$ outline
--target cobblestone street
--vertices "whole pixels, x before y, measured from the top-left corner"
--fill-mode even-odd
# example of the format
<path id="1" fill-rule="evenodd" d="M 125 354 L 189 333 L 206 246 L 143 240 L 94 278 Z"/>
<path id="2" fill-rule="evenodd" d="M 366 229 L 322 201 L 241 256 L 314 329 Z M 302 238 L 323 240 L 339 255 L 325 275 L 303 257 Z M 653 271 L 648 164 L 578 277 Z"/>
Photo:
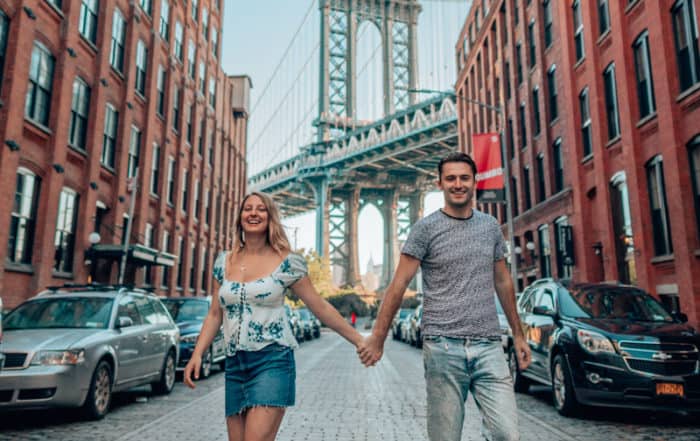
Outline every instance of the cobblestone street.
<path id="1" fill-rule="evenodd" d="M 425 440 L 425 396 L 421 352 L 405 344 L 388 340 L 384 358 L 375 368 L 367 369 L 360 365 L 351 346 L 332 333 L 324 333 L 322 338 L 303 344 L 297 352 L 297 405 L 286 414 L 278 437 L 280 441 L 398 441 Z M 30 411 L 0 414 L 0 440 L 88 440 L 92 441 L 135 440 L 164 441 L 180 440 L 221 441 L 226 440 L 223 412 L 223 375 L 217 371 L 210 379 L 199 382 L 196 391 L 187 390 L 180 382 L 170 396 L 151 397 L 148 389 L 140 389 L 116 396 L 113 410 L 103 421 L 83 422 L 71 411 Z M 527 395 L 518 395 L 522 441 L 587 440 L 621 440 L 688 441 L 700 439 L 700 425 L 687 417 L 643 412 L 599 410 L 591 412 L 585 419 L 572 419 L 559 416 L 551 405 L 548 390 L 544 388 L 536 388 Z M 475 405 L 470 401 L 463 440 L 481 440 L 480 423 Z"/>

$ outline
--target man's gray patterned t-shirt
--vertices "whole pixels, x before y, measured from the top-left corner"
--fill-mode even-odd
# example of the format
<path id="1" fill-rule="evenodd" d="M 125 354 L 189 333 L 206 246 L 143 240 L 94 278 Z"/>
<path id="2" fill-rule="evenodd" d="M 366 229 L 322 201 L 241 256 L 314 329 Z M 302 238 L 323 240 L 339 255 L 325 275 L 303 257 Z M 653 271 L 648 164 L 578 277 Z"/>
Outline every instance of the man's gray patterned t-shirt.
<path id="1" fill-rule="evenodd" d="M 495 303 L 494 262 L 503 259 L 506 251 L 505 241 L 497 220 L 493 217 L 474 209 L 470 218 L 464 219 L 452 217 L 439 210 L 414 224 L 401 252 L 421 261 L 424 300 L 423 321 L 423 335 L 455 337 L 498 337 L 500 333 Z"/>

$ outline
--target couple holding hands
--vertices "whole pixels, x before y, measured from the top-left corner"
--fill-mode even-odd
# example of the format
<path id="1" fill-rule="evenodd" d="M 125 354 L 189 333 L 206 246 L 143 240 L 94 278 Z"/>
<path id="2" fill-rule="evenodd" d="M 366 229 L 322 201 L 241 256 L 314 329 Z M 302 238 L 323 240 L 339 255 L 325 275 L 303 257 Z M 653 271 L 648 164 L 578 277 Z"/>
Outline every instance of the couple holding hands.
<path id="1" fill-rule="evenodd" d="M 491 440 L 519 440 L 516 403 L 509 370 L 503 353 L 493 292 L 497 293 L 512 329 L 519 369 L 524 369 L 530 363 L 530 350 L 524 339 L 516 310 L 513 283 L 504 259 L 506 245 L 497 219 L 473 208 L 476 168 L 474 161 L 465 153 L 451 153 L 439 162 L 437 186 L 444 194 L 444 207 L 413 225 L 391 282 L 387 289 L 371 334 L 364 338 L 316 291 L 307 275 L 306 262 L 302 256 L 292 253 L 274 201 L 265 194 L 253 192 L 243 199 L 236 218 L 234 250 L 221 252 L 213 266 L 213 276 L 220 286 L 204 323 L 192 357 L 185 370 L 184 381 L 191 388 L 195 387 L 192 378 L 198 375 L 202 355 L 209 346 L 222 324 L 227 348 L 225 371 L 225 413 L 229 441 L 270 441 L 275 439 L 286 409 L 294 404 L 296 374 L 293 350 L 297 343 L 288 324 L 283 305 L 286 290 L 291 289 L 321 321 L 355 346 L 361 362 L 369 368 L 380 360 L 391 321 L 399 307 L 408 284 L 421 267 L 424 287 L 423 352 L 427 397 L 427 436 L 430 441 L 457 441 L 461 440 L 467 394 L 471 391 L 482 416 L 484 437 Z"/>

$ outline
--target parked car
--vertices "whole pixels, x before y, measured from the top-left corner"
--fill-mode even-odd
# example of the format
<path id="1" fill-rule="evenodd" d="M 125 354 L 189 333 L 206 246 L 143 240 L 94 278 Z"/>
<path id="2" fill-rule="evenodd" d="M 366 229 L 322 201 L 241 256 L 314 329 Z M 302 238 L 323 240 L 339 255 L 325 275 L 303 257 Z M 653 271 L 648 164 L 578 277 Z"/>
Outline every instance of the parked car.
<path id="1" fill-rule="evenodd" d="M 200 334 L 203 323 L 207 315 L 212 299 L 211 297 L 175 297 L 161 299 L 179 328 L 180 332 L 179 344 L 180 354 L 177 370 L 182 372 L 191 358 L 197 340 Z M 222 371 L 225 366 L 226 350 L 222 328 L 220 329 L 209 348 L 204 352 L 198 378 L 206 378 L 211 374 L 212 366 L 217 363 Z"/>
<path id="2" fill-rule="evenodd" d="M 396 314 L 393 319 L 391 325 L 391 331 L 393 339 L 401 339 L 399 326 L 399 322 L 404 319 L 411 314 L 413 310 L 409 308 L 401 308 Z"/>
<path id="3" fill-rule="evenodd" d="M 414 313 L 416 309 L 411 309 L 410 314 L 398 321 L 399 336 L 399 340 L 406 342 L 410 342 L 410 320 Z"/>
<path id="4" fill-rule="evenodd" d="M 304 342 L 304 332 L 299 314 L 296 310 L 285 304 L 284 306 L 286 311 L 286 314 L 289 320 L 290 327 L 294 336 L 298 343 Z"/>
<path id="5" fill-rule="evenodd" d="M 63 406 L 70 407 L 82 407 L 87 416 L 98 419 L 108 413 L 113 392 L 150 383 L 155 393 L 170 393 L 174 384 L 178 350 L 179 331 L 167 310 L 157 297 L 142 290 L 114 286 L 89 285 L 51 288 L 22 303 L 7 315 L 4 322 L 3 350 L 6 356 L 5 366 L 0 375 L 0 410 L 14 408 Z"/>
<path id="6" fill-rule="evenodd" d="M 0 300 L 0 372 L 4 366 L 5 356 L 2 351 L 2 338 L 3 334 L 2 325 L 3 305 L 1 297 Z"/>
<path id="7" fill-rule="evenodd" d="M 411 315 L 409 319 L 409 327 L 408 334 L 409 332 L 408 342 L 413 345 L 419 348 L 422 348 L 422 335 L 421 331 L 423 310 L 423 305 L 421 304 L 415 309 L 414 314 Z"/>
<path id="8" fill-rule="evenodd" d="M 688 319 L 682 314 L 671 314 L 651 295 L 637 287 L 604 283 L 575 285 L 548 279 L 538 283 L 523 294 L 518 305 L 524 333 L 532 351 L 532 364 L 520 373 L 513 369 L 516 391 L 526 391 L 530 382 L 534 381 L 551 386 L 556 409 L 563 415 L 576 414 L 582 404 L 587 405 L 667 410 L 700 411 L 700 375 L 698 368 L 700 361 L 700 335 L 690 326 L 684 323 Z M 511 367 L 517 367 L 517 362 L 511 350 Z"/>
<path id="9" fill-rule="evenodd" d="M 309 339 L 316 338 L 320 337 L 321 322 L 312 314 L 308 308 L 298 308 L 297 312 L 299 315 L 301 327 L 302 327 L 305 339 Z"/>
<path id="10" fill-rule="evenodd" d="M 501 333 L 501 340 L 504 351 L 507 353 L 509 349 L 512 344 L 512 331 L 509 324 L 506 316 L 499 299 L 497 295 L 494 295 L 497 314 L 498 318 L 499 326 Z"/>

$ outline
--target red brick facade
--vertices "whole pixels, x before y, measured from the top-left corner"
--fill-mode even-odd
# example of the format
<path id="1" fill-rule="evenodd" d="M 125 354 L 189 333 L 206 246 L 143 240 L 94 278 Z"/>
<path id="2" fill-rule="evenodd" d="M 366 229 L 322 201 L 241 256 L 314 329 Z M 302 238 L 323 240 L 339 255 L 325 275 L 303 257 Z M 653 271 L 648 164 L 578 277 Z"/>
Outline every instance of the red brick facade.
<path id="1" fill-rule="evenodd" d="M 178 256 L 163 285 L 163 266 L 153 266 L 148 276 L 145 267 L 128 266 L 125 281 L 152 285 L 160 295 L 205 295 L 211 288 L 210 269 L 219 250 L 232 245 L 232 215 L 245 189 L 245 161 L 249 78 L 226 76 L 220 68 L 223 2 L 219 0 L 170 1 L 167 9 L 157 0 L 129 2 L 125 0 L 35 0 L 27 2 L 0 0 L 0 15 L 7 37 L 0 72 L 0 222 L 0 294 L 6 307 L 12 307 L 47 286 L 68 282 L 85 283 L 92 271 L 97 281 L 117 282 L 118 261 L 96 260 L 93 267 L 89 260 L 90 236 L 97 226 L 101 245 L 120 244 L 130 203 L 127 184 L 130 162 L 139 169 L 131 241 Z M 38 47 L 54 59 L 50 90 L 48 119 L 42 123 L 35 93 L 42 80 L 31 73 L 33 52 Z M 77 194 L 77 212 L 66 237 L 75 236 L 63 253 L 57 252 L 58 225 L 71 225 L 59 212 L 64 194 Z M 18 187 L 18 171 L 39 180 L 35 208 L 24 228 L 18 195 L 27 195 L 26 187 Z M 75 78 L 90 89 L 83 138 L 74 130 Z M 118 112 L 112 163 L 105 151 L 107 129 L 105 121 L 108 105 Z M 170 160 L 174 161 L 172 204 L 168 200 Z M 195 63 L 189 71 L 190 48 L 196 48 Z M 64 268 L 57 263 L 59 255 L 73 261 Z M 184 262 L 179 287 L 177 281 L 179 257 Z M 138 145 L 138 154 L 130 161 L 130 146 Z M 21 249 L 31 250 L 31 258 L 22 257 Z M 169 234 L 170 245 L 164 249 L 164 234 Z M 145 76 L 137 64 L 145 61 Z M 178 246 L 180 236 L 184 243 L 182 255 Z M 122 32 L 118 29 L 120 13 L 123 20 Z M 168 20 L 162 20 L 161 12 L 168 12 Z M 189 201 L 183 211 L 184 194 Z M 184 169 L 189 178 L 183 183 Z"/>
<path id="2" fill-rule="evenodd" d="M 636 284 L 659 296 L 665 303 L 687 314 L 692 324 L 700 326 L 700 207 L 698 203 L 700 136 L 700 58 L 698 54 L 698 0 L 565 1 L 551 0 L 475 0 L 455 49 L 459 68 L 456 94 L 504 108 L 504 118 L 459 98 L 460 141 L 465 151 L 471 152 L 471 134 L 504 129 L 504 139 L 516 201 L 514 223 L 520 289 L 541 276 L 570 277 L 577 281 L 620 281 Z M 505 222 L 505 208 L 484 203 L 484 208 Z M 564 239 L 564 222 L 570 226 L 573 248 L 567 252 Z M 680 52 L 678 41 L 684 39 L 690 49 Z M 587 97 L 590 118 L 586 118 L 583 103 Z M 525 204 L 527 187 L 531 195 L 531 206 Z M 518 77 L 518 57 L 521 65 L 521 81 Z M 680 25 L 688 32 L 677 31 Z"/>

